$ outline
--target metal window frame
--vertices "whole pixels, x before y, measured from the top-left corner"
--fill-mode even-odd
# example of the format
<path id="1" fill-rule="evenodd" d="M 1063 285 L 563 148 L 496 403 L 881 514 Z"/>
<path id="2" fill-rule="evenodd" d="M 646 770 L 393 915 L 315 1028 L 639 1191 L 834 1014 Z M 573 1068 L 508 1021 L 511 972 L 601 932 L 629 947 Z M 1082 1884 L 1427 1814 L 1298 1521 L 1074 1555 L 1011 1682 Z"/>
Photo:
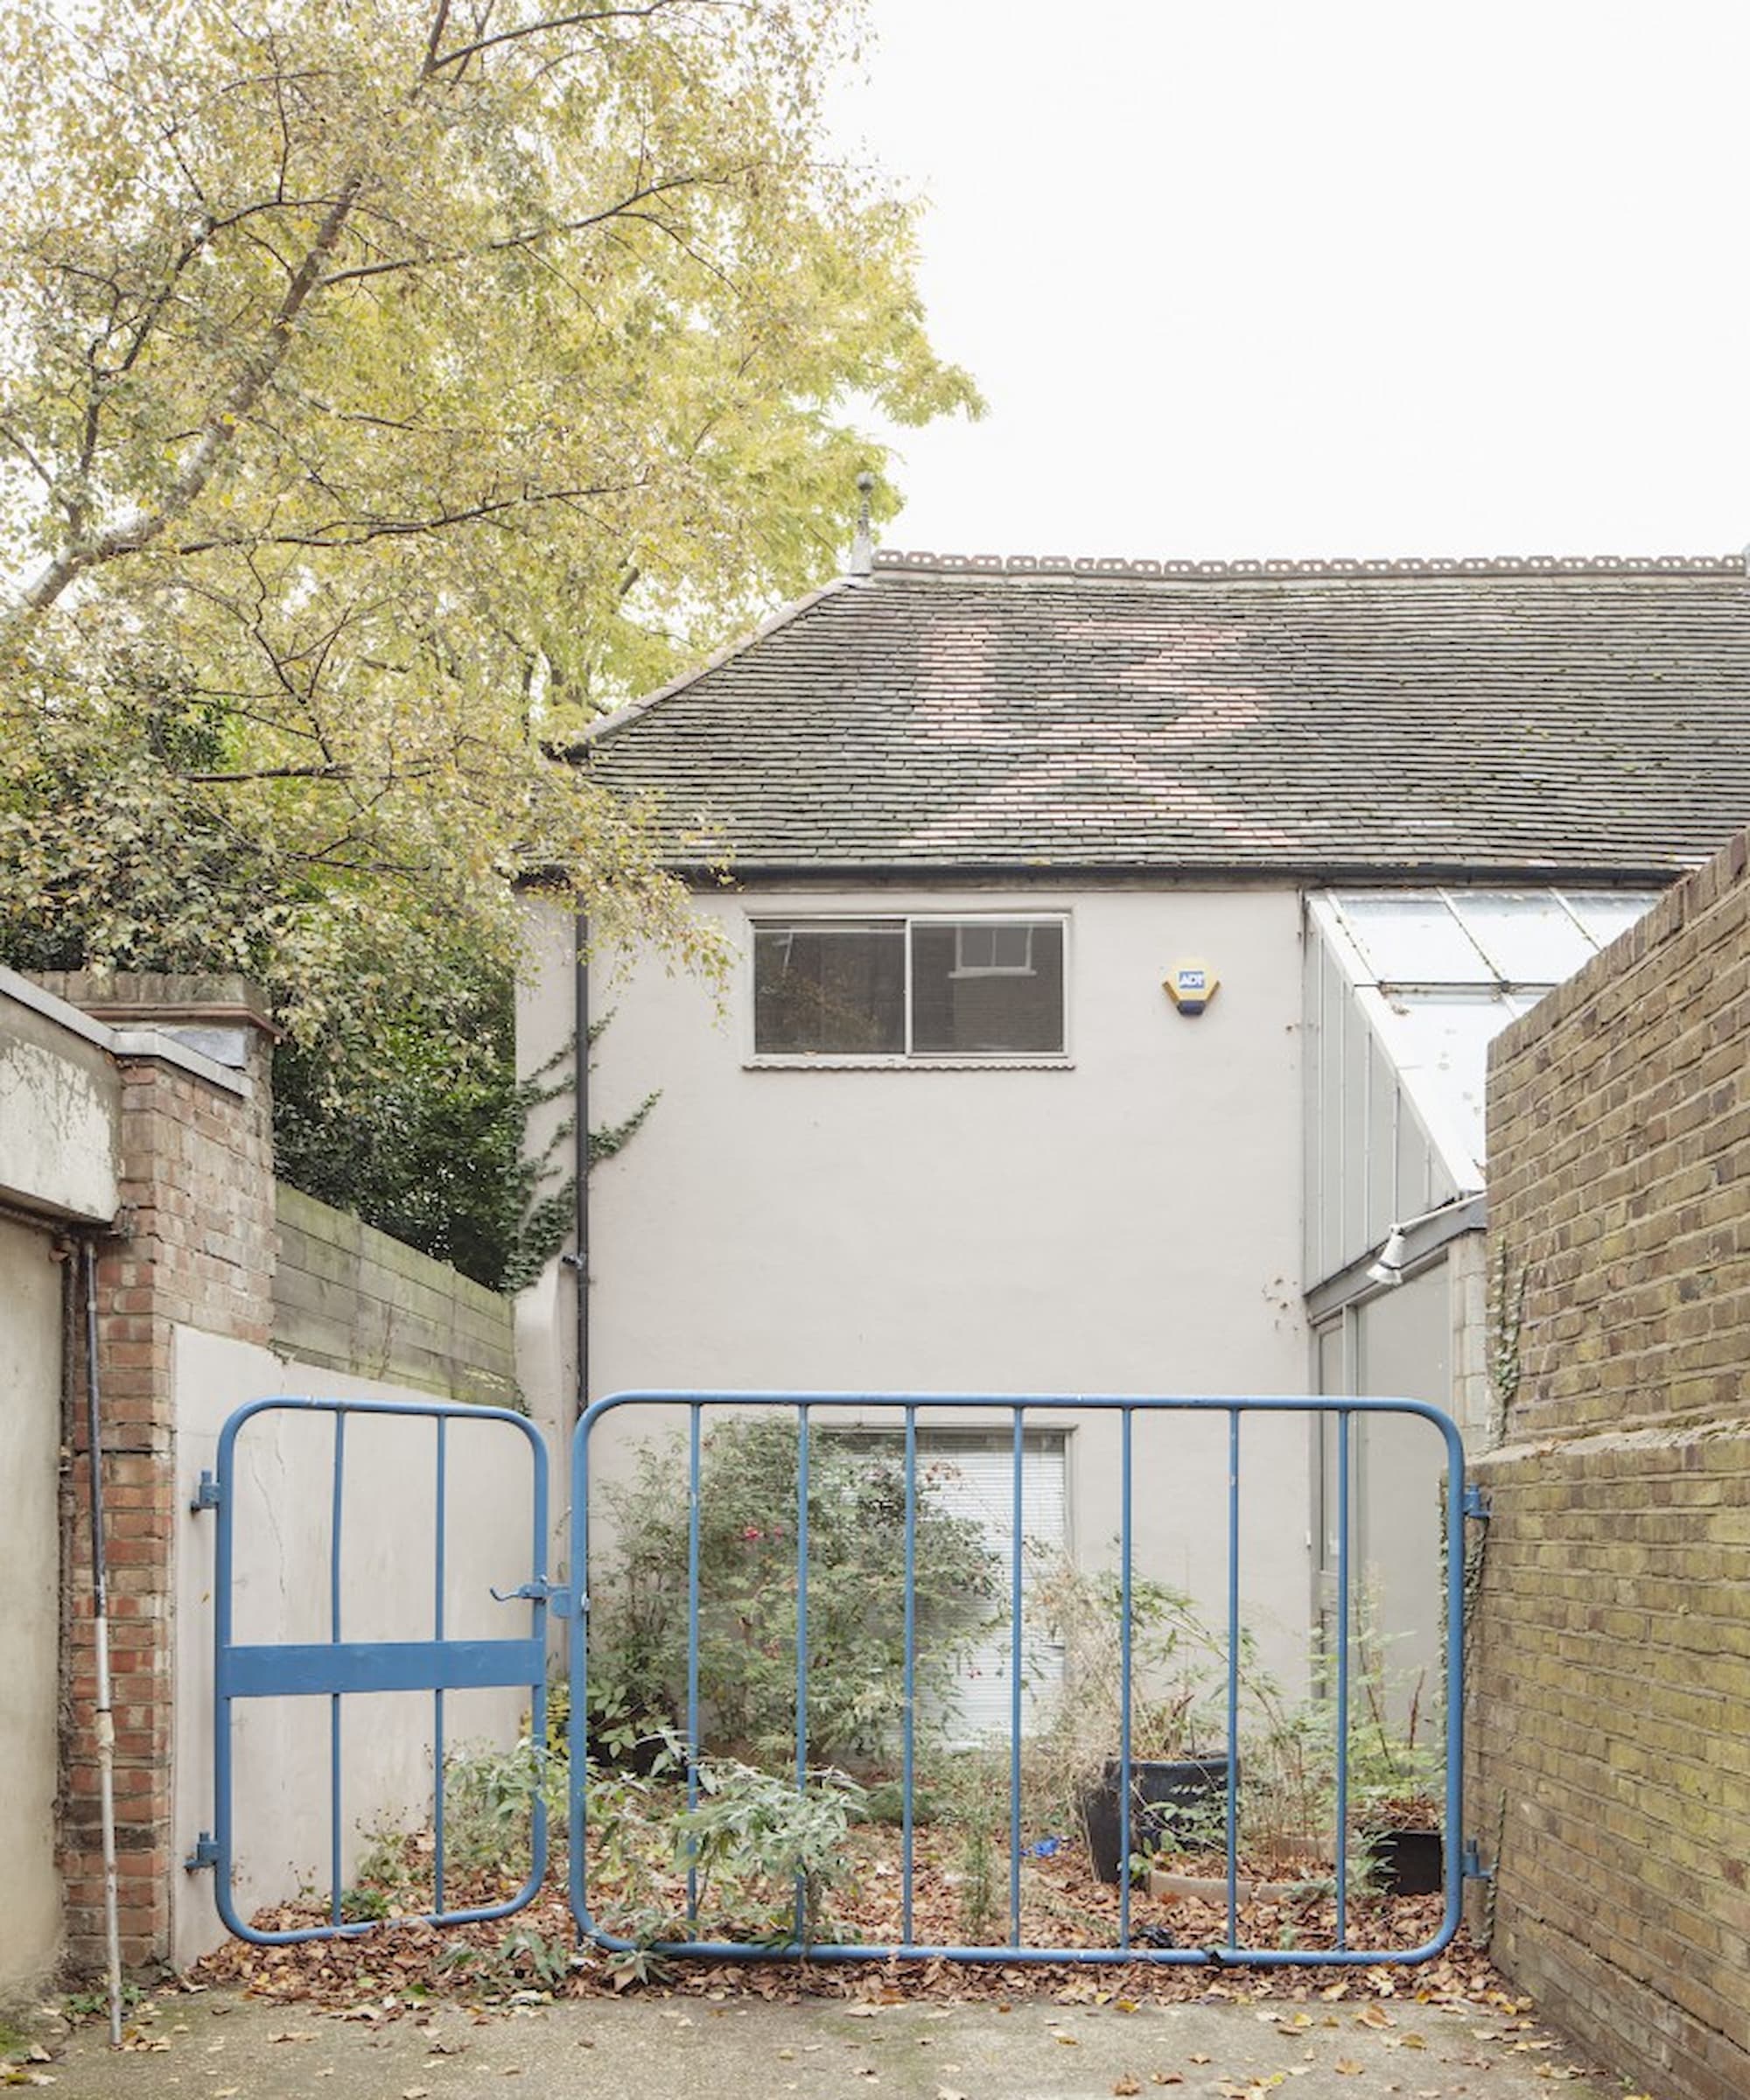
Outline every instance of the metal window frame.
<path id="1" fill-rule="evenodd" d="M 746 945 L 744 1064 L 760 1068 L 944 1069 L 1013 1067 L 1061 1067 L 1072 1063 L 1072 914 L 1068 909 L 1037 910 L 1008 909 L 987 912 L 924 911 L 775 914 L 752 911 L 746 915 L 750 936 Z M 1062 942 L 1060 996 L 1060 1043 L 1057 1049 L 919 1052 L 914 1048 L 914 929 L 918 927 L 961 927 L 965 925 L 1058 927 Z M 905 1047 L 900 1053 L 863 1053 L 853 1050 L 790 1051 L 760 1048 L 757 1037 L 758 935 L 784 931 L 849 932 L 896 929 L 903 942 L 903 1026 Z M 1024 971 L 1005 968 L 955 971 L 964 977 L 1038 976 L 1036 966 Z"/>

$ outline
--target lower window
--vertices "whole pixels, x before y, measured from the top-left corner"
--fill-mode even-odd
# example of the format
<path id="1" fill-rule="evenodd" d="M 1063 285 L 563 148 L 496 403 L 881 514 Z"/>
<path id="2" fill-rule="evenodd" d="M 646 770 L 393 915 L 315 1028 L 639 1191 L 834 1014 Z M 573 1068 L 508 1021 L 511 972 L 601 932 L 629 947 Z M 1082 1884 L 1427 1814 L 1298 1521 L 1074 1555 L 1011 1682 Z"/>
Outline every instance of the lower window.
<path id="1" fill-rule="evenodd" d="M 1067 1049 L 1064 919 L 907 917 L 755 922 L 753 928 L 754 1050 L 760 1056 L 911 1059 L 1061 1055 Z"/>

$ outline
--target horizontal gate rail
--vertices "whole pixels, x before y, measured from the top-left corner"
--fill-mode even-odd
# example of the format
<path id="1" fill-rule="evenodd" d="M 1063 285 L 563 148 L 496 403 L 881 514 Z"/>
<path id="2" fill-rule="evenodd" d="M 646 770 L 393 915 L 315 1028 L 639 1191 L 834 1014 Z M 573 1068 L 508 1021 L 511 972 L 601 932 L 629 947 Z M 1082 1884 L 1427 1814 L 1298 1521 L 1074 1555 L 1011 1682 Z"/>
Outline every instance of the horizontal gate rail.
<path id="1" fill-rule="evenodd" d="M 514 1896 L 493 1905 L 446 1908 L 444 1833 L 445 1693 L 466 1689 L 521 1689 L 528 1694 L 531 1741 L 545 1742 L 548 1492 L 546 1446 L 528 1418 L 506 1410 L 464 1403 L 275 1396 L 255 1400 L 232 1412 L 220 1435 L 214 1478 L 203 1480 L 195 1508 L 215 1510 L 214 1824 L 189 1865 L 215 1867 L 215 1904 L 228 1931 L 256 1944 L 281 1945 L 321 1938 L 349 1938 L 407 1923 L 458 1924 L 506 1917 L 530 1902 L 546 1876 L 546 1811 L 538 1788 L 530 1794 L 530 1873 Z M 258 1930 L 238 1914 L 234 1896 L 234 1708 L 239 1699 L 324 1697 L 329 1700 L 329 1922 L 323 1926 Z M 270 1414 L 329 1417 L 333 1424 L 327 1568 L 330 1636 L 326 1642 L 237 1643 L 234 1637 L 238 1438 L 252 1422 Z M 343 1917 L 343 1701 L 351 1695 L 429 1691 L 432 1698 L 434 1848 L 432 1905 L 423 1913 L 392 1919 L 349 1920 Z M 342 1536 L 346 1502 L 346 1424 L 355 1416 L 395 1418 L 412 1435 L 422 1422 L 431 1425 L 435 1493 L 430 1640 L 360 1642 L 344 1638 Z M 500 1600 L 528 1606 L 528 1632 L 513 1638 L 455 1640 L 444 1633 L 450 1424 L 500 1424 L 527 1440 L 531 1454 L 532 1490 L 528 1583 Z"/>
<path id="2" fill-rule="evenodd" d="M 854 1962 L 911 1958 L 1008 1964 L 1217 1964 L 1253 1969 L 1423 1964 L 1444 1951 L 1457 1933 L 1466 1865 L 1460 1811 L 1463 1758 L 1463 1525 L 1467 1508 L 1462 1438 L 1445 1410 L 1420 1400 L 1374 1397 L 696 1390 L 664 1389 L 620 1392 L 595 1403 L 578 1421 L 574 1441 L 571 1569 L 580 1594 L 589 1586 L 592 1435 L 611 1413 L 630 1408 L 676 1410 L 685 1418 L 688 1499 L 688 1665 L 683 1757 L 689 1808 L 697 1804 L 701 1754 L 701 1418 L 706 1407 L 735 1413 L 785 1412 L 798 1426 L 794 1785 L 808 1786 L 808 1476 L 811 1418 L 817 1410 L 854 1410 L 862 1430 L 871 1416 L 892 1417 L 902 1437 L 905 1480 L 903 1685 L 901 1732 L 901 1938 L 880 1943 L 805 1942 L 800 1890 L 793 1937 L 780 1945 L 690 1937 L 643 1950 L 656 1956 L 728 1961 L 784 1958 Z M 1118 1417 L 1121 1618 L 1119 1914 L 1116 1945 L 1063 1947 L 1021 1942 L 1023 1591 L 1023 1482 L 1026 1418 L 1045 1413 Z M 1256 1948 L 1240 1943 L 1241 1881 L 1238 1833 L 1242 1422 L 1247 1416 L 1333 1417 L 1339 1455 L 1336 1685 L 1334 1944 L 1328 1948 Z M 1132 1934 L 1130 1898 L 1132 1733 L 1131 1665 L 1136 1418 L 1209 1416 L 1226 1420 L 1226 1708 L 1228 1743 L 1225 1811 L 1224 1936 L 1194 1948 L 1143 1943 Z M 1003 1942 L 970 1946 L 915 1940 L 916 1621 L 919 1415 L 951 1418 L 976 1411 L 1012 1425 L 1012 1550 L 1007 1572 L 1012 1673 L 1008 1758 L 1008 1936 Z M 1352 1508 L 1348 1483 L 1356 1419 L 1380 1416 L 1422 1418 L 1444 1441 L 1443 1655 L 1446 1676 L 1443 1913 L 1436 1931 L 1409 1950 L 1351 1945 L 1348 1855 Z M 573 1614 L 571 1635 L 570 1897 L 580 1934 L 604 1951 L 632 1953 L 636 1943 L 612 1932 L 592 1914 L 589 1880 L 588 1607 Z M 697 1878 L 688 1875 L 688 1918 L 698 1922 Z"/>

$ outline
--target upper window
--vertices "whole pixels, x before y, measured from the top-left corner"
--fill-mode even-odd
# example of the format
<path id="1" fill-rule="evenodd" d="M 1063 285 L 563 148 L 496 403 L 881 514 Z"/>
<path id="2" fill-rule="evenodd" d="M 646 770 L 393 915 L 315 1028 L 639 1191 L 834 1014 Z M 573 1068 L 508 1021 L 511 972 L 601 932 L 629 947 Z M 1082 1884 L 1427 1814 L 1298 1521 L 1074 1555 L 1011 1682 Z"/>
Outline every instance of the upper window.
<path id="1" fill-rule="evenodd" d="M 1062 1055 L 1066 1048 L 1063 919 L 907 917 L 756 922 L 753 928 L 755 1054 L 763 1056 L 912 1059 Z"/>

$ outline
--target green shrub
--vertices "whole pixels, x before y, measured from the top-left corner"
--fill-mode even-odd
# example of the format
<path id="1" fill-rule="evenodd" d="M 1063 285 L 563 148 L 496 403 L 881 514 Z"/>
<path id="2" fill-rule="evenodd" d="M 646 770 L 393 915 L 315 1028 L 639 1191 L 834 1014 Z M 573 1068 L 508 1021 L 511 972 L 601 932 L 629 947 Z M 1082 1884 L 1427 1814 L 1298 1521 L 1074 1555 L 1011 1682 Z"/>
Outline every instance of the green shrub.
<path id="1" fill-rule="evenodd" d="M 791 1418 L 749 1415 L 724 1418 L 708 1428 L 702 1445 L 699 1665 L 703 1737 L 715 1747 L 780 1768 L 794 1758 L 799 1431 Z M 903 1712 L 905 1467 L 890 1443 L 816 1429 L 809 1438 L 808 1756 L 836 1764 L 890 1753 Z M 641 1449 L 633 1478 L 606 1489 L 615 1546 L 590 1572 L 589 1677 L 592 1713 L 627 1736 L 683 1726 L 686 1716 L 689 1525 L 685 1452 L 673 1441 Z M 916 1675 L 920 1724 L 940 1713 L 956 1662 L 984 1630 L 1001 1573 L 977 1524 L 942 1507 L 938 1472 L 920 1465 L 915 1538 Z"/>

